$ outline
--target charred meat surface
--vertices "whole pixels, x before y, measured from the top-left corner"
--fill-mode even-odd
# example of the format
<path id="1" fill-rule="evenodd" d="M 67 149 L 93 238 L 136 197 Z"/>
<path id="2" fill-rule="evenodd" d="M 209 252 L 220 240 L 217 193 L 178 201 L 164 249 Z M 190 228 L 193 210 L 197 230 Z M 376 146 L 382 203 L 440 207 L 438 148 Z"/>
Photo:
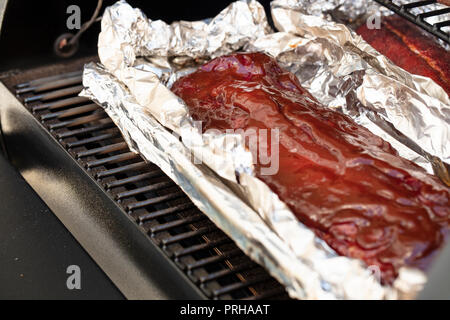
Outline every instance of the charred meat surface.
<path id="1" fill-rule="evenodd" d="M 373 47 L 392 61 L 398 66 L 411 73 L 431 78 L 439 85 L 450 95 L 450 53 L 430 36 L 412 23 L 396 15 L 383 18 L 380 29 L 369 29 L 365 23 L 357 29 L 357 33 Z"/>
<path id="2" fill-rule="evenodd" d="M 258 133 L 262 129 L 279 129 L 279 171 L 272 175 L 263 175 L 260 170 L 265 166 L 258 161 L 256 165 L 257 176 L 269 186 L 290 208 L 299 220 L 313 230 L 339 254 L 363 260 L 366 264 L 380 266 L 383 283 L 392 283 L 398 273 L 399 268 L 406 265 L 425 269 L 434 253 L 444 240 L 448 229 L 450 212 L 448 188 L 442 185 L 438 179 L 426 173 L 423 169 L 411 162 L 398 156 L 397 152 L 386 142 L 341 113 L 323 107 L 301 85 L 294 75 L 282 69 L 273 58 L 261 53 L 250 53 L 225 56 L 210 61 L 193 73 L 178 80 L 172 87 L 173 92 L 185 101 L 193 118 L 203 123 L 202 130 L 252 129 Z"/>

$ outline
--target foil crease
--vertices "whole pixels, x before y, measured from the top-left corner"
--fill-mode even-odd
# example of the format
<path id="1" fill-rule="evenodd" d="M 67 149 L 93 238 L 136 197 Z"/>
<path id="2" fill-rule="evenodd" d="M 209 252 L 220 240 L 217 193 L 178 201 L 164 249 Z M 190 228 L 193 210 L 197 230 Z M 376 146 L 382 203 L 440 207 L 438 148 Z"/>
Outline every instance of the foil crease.
<path id="1" fill-rule="evenodd" d="M 185 21 L 175 22 L 169 25 L 160 20 L 153 21 L 147 18 L 143 12 L 138 9 L 134 9 L 123 1 L 119 1 L 108 10 L 106 10 L 101 22 L 103 39 L 98 39 L 102 44 L 99 48 L 99 56 L 103 57 L 101 62 L 110 70 L 117 70 L 129 66 L 133 66 L 137 57 L 178 57 L 172 65 L 186 65 L 189 60 L 204 57 L 213 58 L 241 49 L 244 44 L 272 31 L 271 30 L 266 19 L 264 8 L 256 1 L 238 1 L 233 3 L 211 20 L 189 22 Z"/>
<path id="2" fill-rule="evenodd" d="M 132 148 L 138 151 L 147 160 L 156 164 L 172 179 L 178 184 L 200 210 L 207 214 L 209 218 L 233 239 L 243 251 L 256 261 L 267 268 L 271 274 L 281 282 L 293 298 L 308 299 L 363 298 L 368 299 L 394 297 L 396 293 L 388 288 L 382 288 L 370 275 L 369 271 L 363 268 L 359 261 L 336 256 L 330 251 L 325 251 L 309 229 L 303 227 L 299 229 L 294 227 L 293 232 L 301 232 L 295 254 L 290 246 L 253 210 L 239 198 L 205 165 L 197 165 L 192 162 L 190 150 L 174 135 L 165 128 L 138 103 L 125 85 L 100 66 L 91 63 L 85 67 L 83 78 L 84 89 L 82 95 L 90 98 L 102 106 L 121 131 Z M 270 206 L 274 204 L 281 205 L 276 210 L 280 212 L 277 218 L 288 230 L 293 228 L 289 211 L 282 202 L 269 200 L 265 203 Z M 254 184 L 252 176 L 241 176 Z M 266 185 L 257 183 L 253 187 L 260 188 Z M 333 286 L 341 287 L 340 291 L 332 290 Z M 274 195 L 266 190 L 257 191 Z M 303 258 L 299 259 L 297 254 L 302 254 Z"/>
<path id="3" fill-rule="evenodd" d="M 339 110 L 349 115 L 357 122 L 392 144 L 398 150 L 400 155 L 419 164 L 430 172 L 434 172 L 444 180 L 449 171 L 441 173 L 433 162 L 436 157 L 445 163 L 450 163 L 450 99 L 443 89 L 428 78 L 412 74 L 398 67 L 374 49 L 345 25 L 324 19 L 304 1 L 288 0 L 272 1 L 272 15 L 276 28 L 285 34 L 284 39 L 293 50 L 268 47 L 270 52 L 284 62 L 284 66 L 297 75 L 301 82 L 319 101 L 328 106 Z M 252 46 L 254 50 L 267 48 L 266 44 L 273 42 L 276 33 L 258 39 Z M 294 36 L 303 38 L 298 45 Z M 403 135 L 400 139 L 394 131 L 398 131 Z M 306 14 L 310 11 L 316 15 Z"/>
<path id="4" fill-rule="evenodd" d="M 121 131 L 130 147 L 135 151 L 140 153 L 146 160 L 156 164 L 174 181 L 180 186 L 198 208 L 207 214 L 209 218 L 225 232 L 254 260 L 267 268 L 287 289 L 294 297 L 303 298 L 302 292 L 307 291 L 310 298 L 325 298 L 318 280 L 313 278 L 305 282 L 298 279 L 314 274 L 313 270 L 303 265 L 292 255 L 288 246 L 271 230 L 267 226 L 255 212 L 235 195 L 207 166 L 193 164 L 191 157 L 191 153 L 179 139 L 164 127 L 140 105 L 124 84 L 101 66 L 92 63 L 85 66 L 83 77 L 84 90 L 81 95 L 88 97 L 103 107 L 108 114 Z"/>
<path id="5" fill-rule="evenodd" d="M 394 13 L 387 8 L 373 1 L 369 2 L 365 0 L 288 0 L 283 2 L 295 9 L 300 11 L 305 14 L 320 17 L 327 20 L 345 24 L 354 28 L 365 22 L 372 15 L 383 16 L 391 15 Z M 409 9 L 409 12 L 415 15 L 431 11 L 439 10 L 445 8 L 445 4 L 435 3 Z M 435 16 L 427 17 L 426 21 L 432 24 L 445 21 L 450 19 L 450 13 Z M 397 0 L 393 2 L 397 5 L 410 4 L 412 0 Z"/>
<path id="6" fill-rule="evenodd" d="M 254 176 L 251 154 L 243 146 L 241 135 L 213 133 L 204 135 L 190 116 L 186 105 L 168 89 L 177 78 L 194 70 L 197 65 L 211 58 L 238 50 L 266 52 L 277 58 L 278 62 L 295 73 L 303 85 L 321 102 L 349 115 L 356 121 L 393 144 L 401 155 L 426 167 L 428 153 L 425 148 L 428 135 L 448 130 L 448 97 L 441 96 L 442 90 L 429 79 L 414 76 L 393 65 L 345 27 L 320 17 L 301 13 L 292 1 L 275 1 L 272 10 L 273 19 L 281 32 L 271 33 L 262 7 L 255 1 L 240 1 L 233 3 L 213 19 L 199 22 L 181 22 L 170 25 L 148 20 L 140 10 L 134 9 L 123 0 L 106 9 L 102 21 L 102 31 L 99 37 L 99 56 L 104 67 L 90 65 L 86 67 L 83 82 L 86 88 L 82 94 L 99 102 L 116 123 L 132 148 L 146 159 L 159 165 L 212 220 L 232 238 L 245 252 L 262 265 L 287 288 L 288 293 L 294 298 L 319 299 L 386 299 L 414 297 L 426 281 L 426 276 L 419 270 L 403 268 L 392 287 L 381 286 L 360 260 L 339 256 L 312 232 L 298 221 L 284 203 L 261 181 Z M 407 125 L 410 115 L 401 114 L 409 109 L 393 107 L 399 104 L 405 105 L 404 96 L 398 94 L 405 91 L 419 101 L 418 110 L 427 109 L 414 119 L 419 124 L 423 123 L 422 113 L 432 128 L 424 135 L 421 127 Z M 199 45 L 192 49 L 192 34 L 203 34 L 207 39 L 194 41 L 208 41 L 210 25 L 214 21 L 216 28 L 211 45 Z M 447 156 L 445 136 L 440 135 L 444 142 L 434 141 L 431 154 L 443 159 Z M 395 90 L 374 98 L 372 80 L 381 81 L 385 85 L 376 90 Z M 243 208 L 250 217 L 244 228 L 239 226 Z M 193 33 L 179 32 L 180 25 Z M 402 128 L 416 128 L 410 132 L 402 133 Z M 394 135 L 389 124 L 401 132 Z M 169 43 L 161 44 L 164 39 L 172 39 Z M 417 146 L 412 149 L 408 142 Z M 219 47 L 217 39 L 222 41 Z"/>
<path id="7" fill-rule="evenodd" d="M 146 160 L 156 164 L 181 187 L 198 208 L 235 241 L 240 248 L 254 260 L 266 267 L 269 272 L 285 286 L 291 297 L 301 299 L 322 299 L 355 298 L 377 299 L 397 297 L 392 289 L 381 287 L 359 261 L 337 256 L 319 240 L 314 235 L 309 229 L 298 223 L 284 204 L 263 183 L 259 183 L 250 175 L 242 174 L 243 185 L 255 190 L 256 203 L 262 193 L 273 198 L 262 197 L 269 208 L 262 208 L 271 211 L 281 228 L 297 237 L 295 251 L 272 227 L 265 222 L 263 218 L 243 201 L 219 178 L 211 172 L 208 166 L 193 163 L 189 149 L 174 135 L 149 114 L 147 109 L 137 102 L 126 86 L 99 65 L 91 64 L 84 67 L 83 84 L 85 88 L 81 94 L 101 105 L 119 128 L 133 150 L 138 151 Z M 274 204 L 280 207 L 273 208 Z M 284 236 L 289 238 L 289 233 Z"/>

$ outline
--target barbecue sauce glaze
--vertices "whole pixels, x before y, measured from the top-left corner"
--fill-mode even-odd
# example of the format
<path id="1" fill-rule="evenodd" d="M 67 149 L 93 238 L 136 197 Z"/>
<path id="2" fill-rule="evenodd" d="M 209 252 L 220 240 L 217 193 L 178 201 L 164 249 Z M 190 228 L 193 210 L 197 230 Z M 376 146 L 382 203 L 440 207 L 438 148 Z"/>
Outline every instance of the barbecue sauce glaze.
<path id="1" fill-rule="evenodd" d="M 193 118 L 203 123 L 203 130 L 216 129 L 223 131 L 230 129 L 279 129 L 279 171 L 273 175 L 261 175 L 261 163 L 256 164 L 257 176 L 267 184 L 290 208 L 299 220 L 309 227 L 341 255 L 362 259 L 366 264 L 380 266 L 383 284 L 392 284 L 400 267 L 406 265 L 425 269 L 436 250 L 442 243 L 447 232 L 450 213 L 449 200 L 449 190 L 435 178 L 413 163 L 400 157 L 390 144 L 366 130 L 344 115 L 321 106 L 301 85 L 294 75 L 280 68 L 274 59 L 262 53 L 248 53 L 219 57 L 205 64 L 195 72 L 180 79 L 173 86 L 171 90 L 186 102 Z M 412 175 L 413 170 L 420 179 Z"/>
<path id="2" fill-rule="evenodd" d="M 434 40 L 432 36 L 426 33 L 412 23 L 396 15 L 384 17 L 380 29 L 369 29 L 365 23 L 357 29 L 357 33 L 373 47 L 378 51 L 390 59 L 398 66 L 411 73 L 431 78 L 439 85 L 450 95 L 450 52 Z"/>

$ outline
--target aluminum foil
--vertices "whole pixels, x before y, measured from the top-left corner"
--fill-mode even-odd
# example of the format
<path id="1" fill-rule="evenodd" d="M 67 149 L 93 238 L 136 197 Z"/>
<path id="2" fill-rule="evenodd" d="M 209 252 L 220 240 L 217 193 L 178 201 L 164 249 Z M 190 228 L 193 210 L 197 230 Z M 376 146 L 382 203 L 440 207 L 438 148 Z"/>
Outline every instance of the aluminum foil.
<path id="1" fill-rule="evenodd" d="M 374 1 L 360 0 L 290 0 L 285 2 L 292 6 L 296 6 L 296 10 L 300 10 L 304 14 L 316 16 L 320 17 L 329 21 L 339 22 L 352 27 L 356 27 L 365 22 L 367 18 L 374 15 L 385 16 L 393 14 L 392 11 Z M 445 8 L 447 7 L 441 3 L 437 3 L 409 9 L 409 12 L 416 15 L 422 13 Z M 431 24 L 448 20 L 450 19 L 450 14 L 444 14 L 442 15 L 429 17 L 424 19 Z M 394 0 L 394 4 L 399 5 L 406 4 L 410 4 L 412 0 Z"/>
<path id="2" fill-rule="evenodd" d="M 180 185 L 189 197 L 250 256 L 263 265 L 285 286 L 292 297 L 313 299 L 324 298 L 369 298 L 373 299 L 414 297 L 427 279 L 419 270 L 402 268 L 393 286 L 385 287 L 380 285 L 367 267 L 357 260 L 339 256 L 296 219 L 284 203 L 262 182 L 254 176 L 251 154 L 244 148 L 240 135 L 214 133 L 202 135 L 197 125 L 190 117 L 186 105 L 168 89 L 177 78 L 192 71 L 200 63 L 213 57 L 239 50 L 261 50 L 275 56 L 279 62 L 297 74 L 303 85 L 323 103 L 348 114 L 357 121 L 394 144 L 402 155 L 411 159 L 421 157 L 404 145 L 404 138 L 422 147 L 422 140 L 415 142 L 416 136 L 397 133 L 394 137 L 388 134 L 392 124 L 398 129 L 406 127 L 402 118 L 389 118 L 391 106 L 401 105 L 405 96 L 396 96 L 400 92 L 406 92 L 420 102 L 419 107 L 428 109 L 424 114 L 436 130 L 442 130 L 441 123 L 448 127 L 447 107 L 435 84 L 412 76 L 381 57 L 345 27 L 316 16 L 306 15 L 280 1 L 276 2 L 272 13 L 276 25 L 284 32 L 272 33 L 267 24 L 263 9 L 256 1 L 239 1 L 232 4 L 213 19 L 199 22 L 179 22 L 169 26 L 162 21 L 149 21 L 142 12 L 121 1 L 105 10 L 102 21 L 102 31 L 99 37 L 99 57 L 105 68 L 92 65 L 86 67 L 83 82 L 86 88 L 83 94 L 98 101 L 118 125 L 131 147 L 146 159 L 157 164 Z M 384 82 L 383 99 L 371 105 L 373 84 L 369 80 Z M 435 144 L 442 153 L 448 156 L 444 141 L 443 145 Z M 384 90 L 393 89 L 395 94 L 384 95 Z M 401 108 L 394 115 L 408 110 Z"/>
<path id="3" fill-rule="evenodd" d="M 132 150 L 137 151 L 147 160 L 157 165 L 174 181 L 180 186 L 198 208 L 208 215 L 210 219 L 236 241 L 240 248 L 254 260 L 267 268 L 280 282 L 284 284 L 293 297 L 303 298 L 302 292 L 307 291 L 310 298 L 325 298 L 318 280 L 312 278 L 305 282 L 302 279 L 310 275 L 314 276 L 314 271 L 297 260 L 295 256 L 291 254 L 290 248 L 263 222 L 260 216 L 233 193 L 207 166 L 194 164 L 191 158 L 191 153 L 181 141 L 158 122 L 154 117 L 149 114 L 147 109 L 137 102 L 126 86 L 102 67 L 92 63 L 85 66 L 83 77 L 84 88 L 82 95 L 90 98 L 103 107 L 122 133 Z M 165 100 L 158 95 L 154 98 Z"/>
<path id="4" fill-rule="evenodd" d="M 124 2 L 120 1 L 105 11 L 102 21 L 102 32 L 98 51 L 103 63 L 109 70 L 114 71 L 134 65 L 137 57 L 177 57 L 170 64 L 160 59 L 165 68 L 187 65 L 192 59 L 213 58 L 241 49 L 243 45 L 271 31 L 266 18 L 264 9 L 257 1 L 239 1 L 232 4 L 211 20 L 190 22 L 184 21 L 176 22 L 169 25 L 160 20 L 152 21 L 146 18 L 143 12 L 128 5 Z"/>
<path id="5" fill-rule="evenodd" d="M 443 89 L 428 78 L 411 74 L 393 64 L 387 58 L 380 54 L 345 25 L 324 19 L 307 1 L 278 0 L 272 2 L 272 16 L 277 29 L 285 33 L 284 40 L 288 46 L 280 50 L 276 45 L 269 47 L 270 52 L 285 61 L 284 65 L 298 76 L 302 84 L 322 103 L 350 115 L 354 120 L 389 142 L 398 150 L 400 155 L 415 162 L 438 176 L 444 181 L 450 183 L 448 169 L 443 162 L 450 163 L 450 99 Z M 257 39 L 259 43 L 253 46 L 254 50 L 267 48 L 266 44 L 271 43 L 277 33 Z M 293 36 L 301 36 L 302 40 L 297 46 Z M 364 10 L 356 10 L 355 15 L 364 15 Z M 355 1 L 355 8 L 361 8 L 359 1 Z M 315 15 L 305 14 L 312 11 Z"/>
<path id="6" fill-rule="evenodd" d="M 364 55 L 365 60 L 371 60 L 378 72 L 398 80 L 416 90 L 438 99 L 446 104 L 450 104 L 450 99 L 445 91 L 428 78 L 412 75 L 391 63 L 345 25 L 338 23 L 340 21 L 358 21 L 357 27 L 360 23 L 365 23 L 368 17 L 376 14 L 385 15 L 393 14 L 391 11 L 375 3 L 367 6 L 366 1 L 357 0 L 276 0 L 271 2 L 272 16 L 277 30 L 307 36 L 322 37 L 332 41 L 343 47 L 353 45 L 368 55 Z M 434 4 L 424 7 L 411 9 L 413 13 L 420 13 L 432 9 L 441 9 L 446 6 L 440 4 Z M 443 15 L 427 18 L 429 22 L 442 22 L 450 19 L 450 13 Z M 410 0 L 396 0 L 397 4 L 410 2 Z M 331 13 L 340 12 L 338 16 Z"/>
<path id="7" fill-rule="evenodd" d="M 262 183 L 245 173 L 241 174 L 242 184 L 254 190 L 252 202 L 265 199 L 264 207 L 257 213 L 231 190 L 237 185 L 230 187 L 205 165 L 194 163 L 190 149 L 149 113 L 147 108 L 138 103 L 125 85 L 102 67 L 93 63 L 86 66 L 83 75 L 83 84 L 85 88 L 81 94 L 101 105 L 119 128 L 132 149 L 139 152 L 146 160 L 156 164 L 172 179 L 180 186 L 198 208 L 235 241 L 238 246 L 255 261 L 262 265 L 281 283 L 285 286 L 291 297 L 299 299 L 376 299 L 397 298 L 399 293 L 392 288 L 382 287 L 366 268 L 359 261 L 338 256 L 313 234 L 309 229 L 298 223 L 284 204 Z M 271 211 L 274 220 L 269 225 L 261 214 L 261 210 Z M 410 274 L 402 273 L 403 277 L 423 279 L 421 274 L 415 274 L 413 270 L 409 270 Z M 292 248 L 292 239 L 288 235 L 295 236 L 295 249 Z M 160 94 L 165 92 L 158 92 L 156 100 L 159 100 Z M 283 237 L 278 233 L 283 229 Z M 167 88 L 166 94 L 172 94 Z"/>

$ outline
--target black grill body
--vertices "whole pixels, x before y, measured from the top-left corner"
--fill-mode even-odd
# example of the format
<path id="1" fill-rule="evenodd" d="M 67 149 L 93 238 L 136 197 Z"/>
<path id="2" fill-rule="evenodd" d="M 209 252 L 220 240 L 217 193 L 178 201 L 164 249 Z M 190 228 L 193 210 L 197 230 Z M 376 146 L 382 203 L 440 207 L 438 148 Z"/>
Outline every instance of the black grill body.
<path id="1" fill-rule="evenodd" d="M 2 125 L 7 152 L 13 164 L 122 292 L 127 298 L 176 299 L 275 299 L 287 297 L 284 288 L 261 267 L 252 261 L 221 231 L 202 213 L 195 207 L 189 199 L 160 169 L 129 150 L 119 131 L 103 109 L 87 99 L 78 97 L 81 87 L 81 63 L 75 63 L 72 67 L 52 65 L 50 73 L 47 69 L 13 76 L 5 82 L 13 93 L 17 94 L 17 100 L 10 92 L 6 98 L 6 104 L 1 110 Z"/>

